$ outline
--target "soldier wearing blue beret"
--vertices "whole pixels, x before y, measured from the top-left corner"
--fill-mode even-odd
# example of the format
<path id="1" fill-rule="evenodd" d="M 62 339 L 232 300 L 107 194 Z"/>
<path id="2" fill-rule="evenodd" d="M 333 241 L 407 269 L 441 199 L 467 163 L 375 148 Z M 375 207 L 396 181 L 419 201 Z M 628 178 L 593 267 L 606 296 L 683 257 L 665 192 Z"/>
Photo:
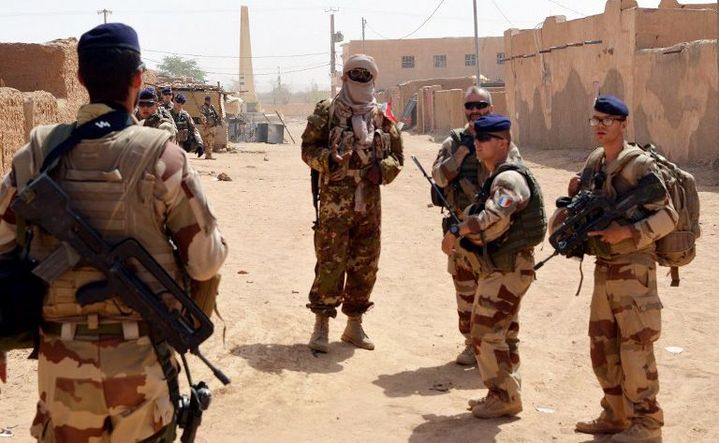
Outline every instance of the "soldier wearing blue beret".
<path id="1" fill-rule="evenodd" d="M 588 233 L 590 237 L 585 254 L 596 256 L 594 287 L 590 309 L 589 331 L 592 367 L 603 390 L 602 411 L 596 419 L 576 423 L 576 431 L 591 434 L 613 434 L 611 442 L 661 442 L 661 427 L 663 423 L 663 413 L 656 399 L 659 388 L 657 368 L 652 344 L 659 338 L 661 329 L 661 304 L 657 290 L 655 241 L 673 230 L 677 221 L 677 214 L 666 195 L 657 201 L 629 211 L 621 222 L 613 221 L 607 229 Z M 625 140 L 629 108 L 622 100 L 614 96 L 598 96 L 595 101 L 593 114 L 589 120 L 589 125 L 601 147 L 594 150 L 586 161 L 583 171 L 571 179 L 568 188 L 569 195 L 573 196 L 582 189 L 608 197 L 612 201 L 619 195 L 627 195 L 633 191 L 644 176 L 657 173 L 655 161 L 641 149 Z M 558 209 L 553 219 L 561 219 L 563 209 Z"/>
<path id="2" fill-rule="evenodd" d="M 199 158 L 205 153 L 205 159 L 213 159 L 211 149 L 205 149 L 201 135 L 192 118 L 188 112 L 183 108 L 187 100 L 184 94 L 179 93 L 175 95 L 173 108 L 170 112 L 177 128 L 177 142 L 188 152 L 195 152 Z"/>
<path id="3" fill-rule="evenodd" d="M 148 87 L 140 91 L 137 110 L 135 115 L 142 125 L 146 127 L 151 127 L 165 130 L 169 132 L 174 140 L 177 132 L 174 121 L 168 111 L 164 110 L 158 103 L 158 99 L 156 91 L 153 87 Z M 166 116 L 162 111 L 168 112 Z"/>
<path id="4" fill-rule="evenodd" d="M 173 92 L 171 86 L 164 86 L 161 90 L 161 106 L 169 112 L 173 107 Z"/>
<path id="5" fill-rule="evenodd" d="M 474 123 L 476 157 L 490 175 L 484 182 L 477 201 L 465 211 L 462 223 L 450 226 L 442 242 L 442 250 L 449 256 L 455 256 L 478 275 L 477 291 L 474 299 L 470 327 L 470 335 L 481 378 L 488 391 L 486 397 L 469 402 L 473 415 L 482 419 L 516 415 L 522 411 L 519 369 L 518 334 L 519 328 L 518 315 L 521 301 L 534 278 L 534 247 L 543 241 L 546 230 L 546 222 L 541 188 L 518 154 L 510 156 L 511 149 L 516 149 L 511 141 L 511 120 L 497 113 L 479 117 Z"/>
<path id="6" fill-rule="evenodd" d="M 78 78 L 88 92 L 90 103 L 80 106 L 74 123 L 38 126 L 31 131 L 28 143 L 14 155 L 11 172 L 5 176 L 0 187 L 0 266 L 14 259 L 21 247 L 33 259 L 45 264 L 60 240 L 35 225 L 24 243 L 16 237 L 19 230 L 11 207 L 39 174 L 46 172 L 62 187 L 79 216 L 111 245 L 128 238 L 142 245 L 160 268 L 181 285 L 191 277 L 194 286 L 217 281 L 216 275 L 228 252 L 198 178 L 181 148 L 171 141 L 169 132 L 138 125 L 131 115 L 139 101 L 142 110 L 157 103 L 154 89 L 142 89 L 144 68 L 137 33 L 128 25 L 114 23 L 99 25 L 82 35 L 78 44 Z M 100 299 L 84 305 L 78 301 L 79 290 L 108 279 L 95 260 L 88 257 L 78 263 L 69 263 L 54 277 L 47 277 L 37 341 L 38 359 L 38 403 L 30 434 L 39 442 L 175 442 L 179 397 L 178 364 L 173 351 L 162 336 L 169 331 L 158 331 L 114 289 L 107 292 Z M 168 292 L 156 278 L 134 266 L 128 269 L 156 295 Z M 48 152 L 55 148 L 61 149 L 55 162 L 45 171 L 40 171 Z M 0 281 L 1 296 L 28 296 L 9 293 Z M 178 308 L 174 300 L 168 309 Z"/>

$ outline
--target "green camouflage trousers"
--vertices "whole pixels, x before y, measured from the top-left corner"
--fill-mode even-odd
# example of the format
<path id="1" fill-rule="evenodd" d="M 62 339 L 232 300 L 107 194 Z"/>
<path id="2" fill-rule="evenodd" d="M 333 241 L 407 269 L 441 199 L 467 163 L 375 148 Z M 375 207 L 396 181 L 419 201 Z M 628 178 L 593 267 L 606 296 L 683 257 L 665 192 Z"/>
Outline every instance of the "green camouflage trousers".
<path id="1" fill-rule="evenodd" d="M 471 327 L 472 309 L 477 289 L 477 276 L 469 265 L 468 261 L 459 254 L 454 254 L 448 258 L 448 271 L 452 277 L 454 286 L 457 305 L 458 321 L 458 327 L 461 334 L 465 337 L 467 344 L 471 344 L 470 335 Z"/>
<path id="2" fill-rule="evenodd" d="M 379 186 L 366 184 L 359 203 L 356 187 L 350 178 L 335 183 L 323 184 L 321 190 L 319 224 L 316 228 L 314 238 L 316 258 L 315 277 L 309 296 L 310 303 L 306 306 L 316 313 L 336 317 L 336 306 L 342 305 L 342 312 L 348 315 L 361 315 L 373 305 L 369 300 L 376 278 L 380 253 L 381 213 L 381 202 Z M 365 203 L 363 210 L 359 210 L 361 203 Z"/>
<path id="3" fill-rule="evenodd" d="M 125 340 L 121 338 L 105 338 L 85 341 L 75 340 L 63 340 L 56 336 L 44 335 L 41 339 L 39 351 L 38 372 L 40 398 L 31 430 L 33 437 L 42 442 L 98 443 L 103 442 L 136 442 L 154 435 L 173 421 L 174 409 L 169 397 L 168 386 L 149 337 L 141 337 L 135 340 Z"/>
<path id="4" fill-rule="evenodd" d="M 462 261 L 478 276 L 478 285 L 473 304 L 470 328 L 470 335 L 474 349 L 480 375 L 490 395 L 496 396 L 506 402 L 521 400 L 520 358 L 518 349 L 519 319 L 518 315 L 522 298 L 529 288 L 534 278 L 534 259 L 531 253 L 520 253 L 517 257 L 515 271 L 506 273 L 499 272 L 483 273 L 476 255 L 457 246 L 458 260 Z"/>
<path id="5" fill-rule="evenodd" d="M 653 343 L 660 337 L 662 305 L 658 295 L 656 283 L 656 267 L 639 264 L 611 265 L 598 263 L 595 269 L 595 281 L 590 313 L 589 332 L 593 370 L 604 392 L 601 405 L 607 418 L 616 421 L 630 420 L 642 422 L 649 427 L 659 427 L 663 425 L 663 413 L 656 400 L 659 388 L 658 375 L 653 348 Z"/>

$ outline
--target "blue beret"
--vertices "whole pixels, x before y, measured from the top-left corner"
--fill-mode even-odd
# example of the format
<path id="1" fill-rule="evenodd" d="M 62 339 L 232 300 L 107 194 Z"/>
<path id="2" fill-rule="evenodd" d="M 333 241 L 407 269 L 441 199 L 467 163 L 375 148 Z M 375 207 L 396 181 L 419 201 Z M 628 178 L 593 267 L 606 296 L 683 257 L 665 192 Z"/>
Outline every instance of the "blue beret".
<path id="1" fill-rule="evenodd" d="M 158 100 L 155 89 L 151 87 L 148 87 L 140 91 L 139 96 L 139 101 L 144 102 L 154 102 Z"/>
<path id="2" fill-rule="evenodd" d="M 166 95 L 171 94 L 172 94 L 172 88 L 170 86 L 166 86 L 162 88 L 161 93 Z"/>
<path id="3" fill-rule="evenodd" d="M 630 114 L 627 105 L 623 101 L 618 98 L 614 96 L 600 96 L 597 97 L 594 105 L 594 109 L 599 112 L 615 116 L 619 116 L 626 117 Z"/>
<path id="4" fill-rule="evenodd" d="M 178 103 L 182 104 L 186 103 L 186 97 L 182 94 L 178 94 L 174 97 L 174 101 Z"/>
<path id="5" fill-rule="evenodd" d="M 105 49 L 125 49 L 140 53 L 140 47 L 137 33 L 131 27 L 121 23 L 110 23 L 100 25 L 83 34 L 80 39 L 77 49 L 79 53 L 87 49 L 96 49 L 100 48 Z"/>
<path id="6" fill-rule="evenodd" d="M 490 115 L 483 116 L 477 119 L 474 123 L 475 133 L 490 133 L 506 131 L 511 128 L 511 122 L 508 117 L 498 114 L 488 114 Z"/>

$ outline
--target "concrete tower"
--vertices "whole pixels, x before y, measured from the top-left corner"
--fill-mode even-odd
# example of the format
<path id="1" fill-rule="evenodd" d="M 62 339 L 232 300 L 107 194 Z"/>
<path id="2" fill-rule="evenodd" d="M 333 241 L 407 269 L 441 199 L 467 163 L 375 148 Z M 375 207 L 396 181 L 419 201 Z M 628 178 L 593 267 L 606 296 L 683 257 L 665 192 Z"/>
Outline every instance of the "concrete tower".
<path id="1" fill-rule="evenodd" d="M 248 8 L 247 6 L 241 6 L 240 53 L 240 61 L 239 65 L 240 79 L 240 96 L 247 105 L 247 111 L 253 112 L 258 110 L 258 102 L 255 89 L 254 75 L 253 70 Z"/>

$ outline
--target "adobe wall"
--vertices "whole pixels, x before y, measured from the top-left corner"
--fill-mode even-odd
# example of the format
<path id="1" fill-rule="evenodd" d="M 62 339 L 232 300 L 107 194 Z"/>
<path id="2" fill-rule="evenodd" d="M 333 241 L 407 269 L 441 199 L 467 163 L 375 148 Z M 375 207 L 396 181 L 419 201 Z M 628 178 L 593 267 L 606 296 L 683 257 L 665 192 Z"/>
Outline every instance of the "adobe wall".
<path id="1" fill-rule="evenodd" d="M 22 93 L 16 89 L 4 87 L 0 87 L 0 175 L 4 176 L 11 166 L 12 157 L 17 149 L 25 143 L 25 124 L 24 101 Z"/>
<path id="2" fill-rule="evenodd" d="M 435 91 L 434 96 L 434 124 L 433 131 L 438 132 L 448 132 L 450 129 L 462 127 L 466 122 L 463 105 L 464 97 L 464 91 L 460 89 L 452 89 L 450 90 L 443 90 Z"/>
<path id="3" fill-rule="evenodd" d="M 682 162 L 695 161 L 707 163 L 719 158 L 719 77 L 717 67 L 717 40 L 690 42 L 674 48 L 645 50 L 638 52 L 634 73 L 635 86 L 632 116 L 636 140 L 643 143 L 652 142 L 671 155 L 672 159 Z"/>
<path id="4" fill-rule="evenodd" d="M 453 89 L 460 89 L 465 90 L 474 84 L 474 77 L 456 77 L 454 78 L 440 78 L 415 80 L 402 83 L 398 86 L 399 90 L 399 100 L 400 104 L 399 109 L 403 110 L 411 97 L 418 92 L 420 88 L 427 86 L 438 85 L 444 90 Z"/>
<path id="5" fill-rule="evenodd" d="M 706 139 L 708 132 L 692 133 L 689 123 L 679 124 L 676 117 L 660 117 L 655 109 L 644 117 L 652 92 L 661 89 L 687 90 L 695 87 L 707 95 L 698 104 L 673 93 L 674 108 L 682 108 L 698 122 L 697 127 L 717 126 L 716 110 L 719 105 L 715 95 L 712 105 L 711 95 L 716 89 L 717 62 L 715 41 L 707 42 L 679 57 L 659 57 L 666 51 L 655 46 L 703 35 L 716 39 L 716 12 L 708 10 L 676 9 L 641 9 L 631 0 L 608 0 L 603 14 L 567 22 L 563 17 L 548 17 L 540 29 L 520 31 L 511 29 L 505 33 L 505 48 L 508 58 L 505 79 L 508 111 L 513 120 L 513 136 L 520 145 L 553 148 L 587 148 L 595 144 L 587 120 L 591 114 L 594 98 L 599 94 L 617 95 L 627 102 L 633 117 L 636 110 L 639 117 L 636 121 L 631 118 L 627 133 L 629 139 L 644 139 L 650 130 L 653 141 L 662 145 L 670 157 L 692 161 L 705 159 L 706 155 L 698 152 L 694 146 L 711 146 L 716 143 L 716 137 Z M 666 136 L 676 129 L 680 131 L 669 140 Z"/>

